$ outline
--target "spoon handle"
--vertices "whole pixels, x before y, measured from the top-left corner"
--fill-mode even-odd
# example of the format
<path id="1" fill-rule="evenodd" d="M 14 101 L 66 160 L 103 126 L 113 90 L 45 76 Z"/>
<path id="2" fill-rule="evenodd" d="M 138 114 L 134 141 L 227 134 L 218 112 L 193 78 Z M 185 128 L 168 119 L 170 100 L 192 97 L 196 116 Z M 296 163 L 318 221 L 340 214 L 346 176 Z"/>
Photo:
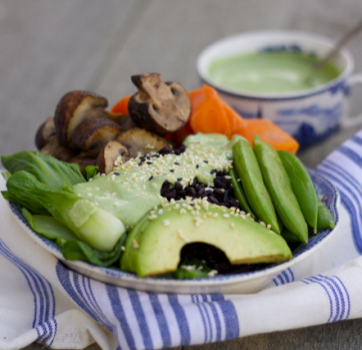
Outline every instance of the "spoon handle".
<path id="1" fill-rule="evenodd" d="M 350 31 L 341 39 L 337 42 L 336 46 L 328 52 L 326 56 L 312 67 L 312 71 L 315 71 L 320 69 L 332 58 L 338 53 L 340 49 L 346 45 L 359 34 L 362 29 L 362 21 L 360 21 L 357 26 L 356 26 Z"/>

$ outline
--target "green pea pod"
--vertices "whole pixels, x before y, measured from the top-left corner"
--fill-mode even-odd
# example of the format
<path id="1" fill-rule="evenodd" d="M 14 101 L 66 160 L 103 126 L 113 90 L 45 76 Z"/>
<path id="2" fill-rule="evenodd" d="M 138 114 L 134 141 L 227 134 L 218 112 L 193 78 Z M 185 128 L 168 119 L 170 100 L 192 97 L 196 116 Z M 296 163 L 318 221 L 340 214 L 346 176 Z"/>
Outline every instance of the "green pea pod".
<path id="1" fill-rule="evenodd" d="M 333 229 L 335 226 L 334 220 L 332 215 L 329 210 L 323 202 L 317 197 L 318 203 L 318 211 L 317 228 L 320 229 Z"/>
<path id="2" fill-rule="evenodd" d="M 283 227 L 281 234 L 281 235 L 287 243 L 297 242 L 301 242 L 300 241 L 299 237 L 292 233 L 285 227 Z"/>
<path id="3" fill-rule="evenodd" d="M 237 199 L 242 210 L 248 213 L 250 213 L 253 218 L 256 218 L 251 209 L 248 203 L 243 189 L 240 183 L 237 181 L 238 179 L 234 169 L 230 169 L 229 172 L 230 177 L 231 175 L 231 181 L 236 199 Z"/>
<path id="4" fill-rule="evenodd" d="M 233 165 L 237 175 L 241 179 L 247 200 L 256 217 L 265 223 L 270 224 L 273 231 L 280 234 L 280 230 L 277 219 L 274 207 L 268 192 L 264 184 L 263 178 L 257 160 L 253 151 L 248 142 L 243 139 L 241 139 L 235 143 L 233 147 Z"/>
<path id="5" fill-rule="evenodd" d="M 254 151 L 261 170 L 266 187 L 268 190 L 275 208 L 283 223 L 289 231 L 298 237 L 301 242 L 306 243 L 308 242 L 308 227 L 300 208 L 297 200 L 292 190 L 289 179 L 278 154 L 271 146 L 261 141 L 261 139 L 256 135 L 253 142 Z"/>
<path id="6" fill-rule="evenodd" d="M 278 151 L 279 156 L 288 175 L 293 192 L 297 200 L 306 221 L 313 229 L 315 234 L 317 231 L 318 203 L 316 192 L 311 178 L 307 170 L 299 159 L 291 153 L 286 151 Z"/>

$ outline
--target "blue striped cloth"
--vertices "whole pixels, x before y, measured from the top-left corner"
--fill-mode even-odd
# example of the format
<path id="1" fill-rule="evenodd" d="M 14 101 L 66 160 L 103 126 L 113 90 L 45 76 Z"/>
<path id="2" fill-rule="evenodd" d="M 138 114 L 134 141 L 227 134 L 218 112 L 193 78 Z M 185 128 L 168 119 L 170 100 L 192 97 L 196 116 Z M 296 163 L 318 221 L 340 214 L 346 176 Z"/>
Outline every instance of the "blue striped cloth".
<path id="1" fill-rule="evenodd" d="M 329 180 L 339 189 L 341 197 L 340 225 L 337 233 L 333 236 L 315 253 L 306 259 L 279 274 L 270 285 L 258 293 L 247 295 L 194 294 L 190 295 L 158 294 L 124 289 L 98 282 L 69 270 L 53 256 L 35 244 L 22 230 L 11 215 L 9 207 L 4 200 L 0 200 L 0 281 L 0 349 L 10 349 L 21 348 L 35 341 L 54 348 L 80 348 L 96 342 L 104 349 L 156 349 L 183 345 L 202 344 L 236 338 L 259 333 L 284 330 L 362 317 L 362 301 L 359 294 L 362 289 L 362 228 L 362 131 L 327 157 L 317 168 L 317 172 Z M 2 181 L 0 187 L 5 188 Z"/>

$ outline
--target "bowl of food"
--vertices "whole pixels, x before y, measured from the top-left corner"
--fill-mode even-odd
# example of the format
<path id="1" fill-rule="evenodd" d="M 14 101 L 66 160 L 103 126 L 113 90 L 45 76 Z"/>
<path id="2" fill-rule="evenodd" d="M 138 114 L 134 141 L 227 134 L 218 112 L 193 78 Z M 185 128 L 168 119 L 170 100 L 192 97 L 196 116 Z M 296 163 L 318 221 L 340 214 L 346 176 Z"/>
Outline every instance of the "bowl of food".
<path id="1" fill-rule="evenodd" d="M 202 51 L 197 60 L 197 71 L 202 81 L 216 89 L 222 98 L 245 118 L 264 118 L 272 121 L 296 139 L 302 147 L 310 146 L 328 137 L 341 126 L 347 127 L 361 122 L 361 117 L 353 118 L 348 115 L 349 94 L 352 86 L 361 82 L 361 74 L 352 75 L 354 64 L 353 55 L 347 50 L 341 50 L 335 58 L 320 70 L 314 72 L 313 68 L 334 46 L 334 42 L 330 39 L 316 34 L 296 31 L 277 30 L 243 33 L 224 38 L 210 45 Z"/>
<path id="2" fill-rule="evenodd" d="M 7 189 L 3 193 L 19 223 L 32 238 L 70 268 L 95 279 L 118 286 L 156 292 L 183 293 L 249 293 L 261 289 L 280 272 L 306 258 L 320 247 L 334 233 L 339 222 L 338 210 L 339 200 L 338 192 L 328 181 L 312 171 L 308 171 L 293 153 L 282 149 L 276 150 L 256 134 L 251 145 L 243 136 L 240 118 L 232 123 L 241 132 L 230 135 L 215 132 L 203 133 L 193 129 L 178 146 L 174 141 L 200 123 L 194 118 L 204 118 L 207 111 L 214 111 L 217 100 L 227 119 L 235 115 L 209 91 L 202 90 L 200 95 L 188 93 L 177 83 L 164 83 L 158 74 L 146 74 L 141 76 L 133 76 L 133 80 L 139 91 L 127 99 L 127 113 L 107 112 L 104 98 L 88 92 L 71 92 L 62 97 L 56 109 L 53 123 L 46 121 L 37 133 L 37 144 L 41 152 L 25 151 L 1 158 L 6 169 Z M 206 108 L 211 99 L 213 109 Z"/>

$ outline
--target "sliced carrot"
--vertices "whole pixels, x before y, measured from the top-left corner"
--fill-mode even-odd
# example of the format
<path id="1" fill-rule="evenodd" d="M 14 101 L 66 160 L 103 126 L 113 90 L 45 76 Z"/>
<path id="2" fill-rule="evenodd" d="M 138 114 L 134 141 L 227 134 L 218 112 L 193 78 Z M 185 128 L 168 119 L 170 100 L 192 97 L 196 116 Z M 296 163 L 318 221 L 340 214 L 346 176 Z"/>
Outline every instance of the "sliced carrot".
<path id="1" fill-rule="evenodd" d="M 129 100 L 132 95 L 129 95 L 124 97 L 115 104 L 112 108 L 111 112 L 114 113 L 119 113 L 124 115 L 128 114 L 128 104 Z"/>
<path id="2" fill-rule="evenodd" d="M 298 149 L 299 145 L 296 140 L 273 123 L 269 120 L 265 119 L 245 119 L 245 128 L 241 131 L 240 135 L 246 138 L 252 146 L 252 143 L 255 135 L 258 135 L 262 140 L 270 145 L 276 150 L 285 150 L 295 154 Z"/>
<path id="3" fill-rule="evenodd" d="M 223 134 L 230 138 L 231 132 L 229 120 L 227 118 L 219 97 L 214 89 L 204 84 L 203 88 L 193 91 L 189 93 L 192 108 L 192 112 L 190 118 L 190 126 L 194 132 L 211 133 L 218 133 Z"/>
<path id="4" fill-rule="evenodd" d="M 235 134 L 239 134 L 245 129 L 245 125 L 246 121 L 234 110 L 227 104 L 223 101 L 221 99 L 222 106 L 230 125 L 231 132 L 231 136 Z"/>

